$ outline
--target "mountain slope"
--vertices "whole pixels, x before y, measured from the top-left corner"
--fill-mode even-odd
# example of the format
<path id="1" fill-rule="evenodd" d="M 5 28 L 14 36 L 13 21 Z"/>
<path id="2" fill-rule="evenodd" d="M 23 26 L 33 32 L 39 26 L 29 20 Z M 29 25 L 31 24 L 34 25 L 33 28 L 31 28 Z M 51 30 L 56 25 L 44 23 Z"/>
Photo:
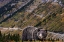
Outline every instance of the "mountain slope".
<path id="1" fill-rule="evenodd" d="M 55 2 L 52 4 L 52 2 L 44 3 L 43 4 L 41 0 L 34 0 L 34 2 L 32 3 L 23 10 L 16 13 L 15 15 L 4 22 L 0 24 L 0 27 L 18 27 L 23 28 L 27 26 L 31 26 L 40 27 L 44 28 L 50 31 L 59 32 L 64 32 L 64 8 L 62 7 L 61 6 L 59 3 Z"/>

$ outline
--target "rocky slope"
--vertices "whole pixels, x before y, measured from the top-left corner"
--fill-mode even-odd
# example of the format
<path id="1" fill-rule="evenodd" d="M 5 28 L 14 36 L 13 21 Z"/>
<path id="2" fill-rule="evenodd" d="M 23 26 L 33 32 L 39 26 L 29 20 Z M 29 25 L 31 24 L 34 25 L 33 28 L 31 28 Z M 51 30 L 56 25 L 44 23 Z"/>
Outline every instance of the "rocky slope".
<path id="1" fill-rule="evenodd" d="M 34 0 L 33 3 L 32 3 L 28 6 L 23 9 L 25 10 L 21 10 L 18 12 L 13 16 L 7 20 L 1 23 L 0 26 L 3 27 L 18 27 L 23 28 L 27 26 L 31 26 L 40 27 L 44 28 L 50 31 L 59 32 L 64 32 L 64 8 L 60 6 L 60 4 L 56 1 L 50 1 L 52 2 L 48 1 L 44 1 L 47 3 L 43 3 L 44 0 Z"/>
<path id="2" fill-rule="evenodd" d="M 59 40 L 63 42 L 64 42 L 64 34 L 56 33 L 52 32 L 48 32 L 48 33 L 47 39 L 51 38 L 49 39 Z"/>

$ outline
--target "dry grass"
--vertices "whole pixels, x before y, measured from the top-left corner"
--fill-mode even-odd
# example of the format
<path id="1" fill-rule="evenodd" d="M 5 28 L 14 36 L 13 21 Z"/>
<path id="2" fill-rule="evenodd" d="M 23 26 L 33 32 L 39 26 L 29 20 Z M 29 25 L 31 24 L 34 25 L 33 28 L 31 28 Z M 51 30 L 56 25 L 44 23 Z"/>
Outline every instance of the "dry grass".
<path id="1" fill-rule="evenodd" d="M 64 41 L 22 41 L 24 42 L 62 42 Z M 22 42 L 21 40 L 17 42 Z M 13 40 L 12 42 L 14 42 Z"/>

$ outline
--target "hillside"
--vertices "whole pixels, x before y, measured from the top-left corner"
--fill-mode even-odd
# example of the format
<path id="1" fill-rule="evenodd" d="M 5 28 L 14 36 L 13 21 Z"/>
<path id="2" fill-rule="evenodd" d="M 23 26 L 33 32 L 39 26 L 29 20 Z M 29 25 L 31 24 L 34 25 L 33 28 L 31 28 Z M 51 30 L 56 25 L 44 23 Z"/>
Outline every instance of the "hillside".
<path id="1" fill-rule="evenodd" d="M 14 14 L 16 15 L 14 15 L 10 18 L 0 24 L 0 27 L 18 27 L 23 28 L 27 26 L 31 26 L 40 27 L 44 28 L 50 31 L 59 32 L 64 32 L 64 10 L 63 6 L 61 6 L 58 2 L 54 2 L 42 3 L 42 0 L 34 0 L 33 2 L 22 10 L 21 10 L 16 13 Z M 63 4 L 63 1 L 62 2 Z"/>

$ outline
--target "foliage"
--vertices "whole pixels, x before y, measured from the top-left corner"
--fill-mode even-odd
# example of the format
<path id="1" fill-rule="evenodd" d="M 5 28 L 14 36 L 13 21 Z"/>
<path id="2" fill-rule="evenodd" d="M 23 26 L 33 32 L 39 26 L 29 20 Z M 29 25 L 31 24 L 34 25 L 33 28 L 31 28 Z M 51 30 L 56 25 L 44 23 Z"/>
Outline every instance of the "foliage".
<path id="1" fill-rule="evenodd" d="M 2 34 L 0 30 L 0 41 L 3 42 L 8 42 L 13 41 L 17 42 L 21 39 L 20 38 L 19 34 L 15 34 L 11 35 L 10 33 L 6 35 L 7 34 Z"/>

